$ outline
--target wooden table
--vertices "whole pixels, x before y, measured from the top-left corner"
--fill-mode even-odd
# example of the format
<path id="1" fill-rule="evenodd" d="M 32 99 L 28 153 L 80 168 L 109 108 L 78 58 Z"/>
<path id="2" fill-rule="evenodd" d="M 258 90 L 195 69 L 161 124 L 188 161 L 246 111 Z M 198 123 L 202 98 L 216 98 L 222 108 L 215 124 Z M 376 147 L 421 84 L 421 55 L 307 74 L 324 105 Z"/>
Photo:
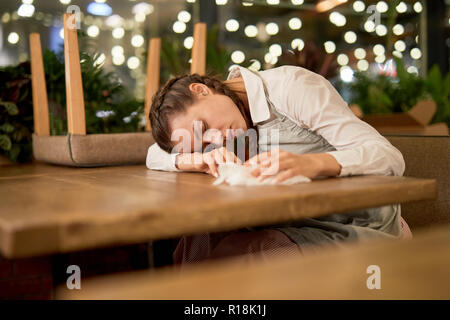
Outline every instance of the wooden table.
<path id="1" fill-rule="evenodd" d="M 188 266 L 181 270 L 172 268 L 105 276 L 90 280 L 82 280 L 82 290 L 68 290 L 64 284 L 56 289 L 56 299 L 203 299 L 250 300 L 281 299 L 450 299 L 450 226 L 438 229 L 417 232 L 413 240 L 380 241 L 363 244 L 352 244 L 340 249 L 332 248 L 325 248 L 318 252 L 303 256 L 299 254 L 266 261 L 256 260 L 244 263 L 241 259 L 231 259 Z M 380 269 L 380 289 L 368 289 L 367 280 L 374 272 L 367 273 L 367 268 L 372 265 L 377 265 Z"/>
<path id="2" fill-rule="evenodd" d="M 248 226 L 264 225 L 329 214 L 410 201 L 436 198 L 436 180 L 386 176 L 362 176 L 324 179 L 291 186 L 232 187 L 227 185 L 213 186 L 214 178 L 205 174 L 164 172 L 149 170 L 144 166 L 109 167 L 99 168 L 69 168 L 36 163 L 35 164 L 0 168 L 0 252 L 4 257 L 13 258 L 59 253 L 104 246 L 139 243 L 147 240 L 168 238 L 199 232 L 210 232 L 236 229 Z"/>

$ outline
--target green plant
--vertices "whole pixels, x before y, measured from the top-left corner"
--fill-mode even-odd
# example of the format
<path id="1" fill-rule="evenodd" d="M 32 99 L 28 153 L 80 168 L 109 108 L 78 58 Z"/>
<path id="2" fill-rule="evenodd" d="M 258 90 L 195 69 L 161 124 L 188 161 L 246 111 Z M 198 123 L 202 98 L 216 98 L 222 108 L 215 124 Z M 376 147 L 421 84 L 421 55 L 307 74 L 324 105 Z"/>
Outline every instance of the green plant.
<path id="1" fill-rule="evenodd" d="M 350 84 L 350 89 L 353 94 L 350 104 L 354 103 L 359 105 L 365 114 L 376 113 L 381 113 L 403 112 L 407 111 L 417 103 L 421 99 L 425 97 L 425 84 L 422 78 L 407 72 L 401 59 L 395 59 L 396 65 L 397 75 L 393 76 L 381 73 L 372 78 L 367 72 L 356 72 L 354 76 L 356 81 Z"/>
<path id="2" fill-rule="evenodd" d="M 31 157 L 32 152 L 31 145 L 31 133 L 33 129 L 33 117 L 31 95 L 30 76 L 29 78 L 30 68 L 29 63 L 23 63 L 13 67 L 7 67 L 0 69 L 0 153 L 15 162 L 23 162 L 28 161 Z"/>
<path id="3" fill-rule="evenodd" d="M 437 107 L 437 111 L 432 120 L 432 123 L 442 122 L 446 122 L 450 127 L 450 72 L 444 77 L 441 72 L 438 66 L 434 65 L 430 70 L 425 80 L 425 84 L 428 95 L 436 102 Z"/>
<path id="4" fill-rule="evenodd" d="M 436 65 L 432 67 L 425 78 L 410 73 L 406 70 L 403 61 L 395 57 L 396 71 L 396 75 L 377 74 L 374 78 L 366 72 L 356 72 L 354 76 L 355 80 L 348 85 L 351 93 L 351 98 L 348 104 L 355 104 L 359 105 L 365 114 L 401 112 L 406 112 L 414 106 L 419 100 L 430 98 L 434 100 L 438 110 L 430 123 L 445 122 L 450 126 L 450 72 L 444 77 L 441 73 L 439 67 Z"/>
<path id="5" fill-rule="evenodd" d="M 112 73 L 105 72 L 103 66 L 96 63 L 98 55 L 92 55 L 82 52 L 80 55 L 84 95 L 87 133 L 107 133 L 130 132 L 144 130 L 140 123 L 140 117 L 143 112 L 143 102 L 135 99 Z M 31 134 L 33 130 L 33 117 L 30 66 L 29 61 L 15 66 L 11 66 L 0 69 L 0 153 L 15 162 L 25 162 L 31 160 L 32 151 L 31 142 Z M 45 76 L 47 86 L 50 120 L 50 130 L 52 135 L 63 135 L 67 133 L 66 109 L 65 72 L 62 56 L 46 50 L 43 55 Z"/>

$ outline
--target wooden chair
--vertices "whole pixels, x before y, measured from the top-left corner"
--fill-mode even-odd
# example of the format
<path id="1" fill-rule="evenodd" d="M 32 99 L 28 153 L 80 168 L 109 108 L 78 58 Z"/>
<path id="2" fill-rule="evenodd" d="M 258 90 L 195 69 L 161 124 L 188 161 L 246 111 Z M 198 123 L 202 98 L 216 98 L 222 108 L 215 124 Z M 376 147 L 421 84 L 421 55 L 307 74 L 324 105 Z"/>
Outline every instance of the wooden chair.
<path id="1" fill-rule="evenodd" d="M 50 136 L 48 105 L 40 39 L 39 33 L 30 34 L 30 42 L 32 77 L 33 106 L 35 129 L 33 136 L 33 152 L 35 159 L 45 162 L 63 165 L 85 167 L 133 164 L 145 164 L 147 149 L 154 142 L 149 121 L 146 121 L 145 132 L 102 134 L 86 134 L 86 125 L 80 61 L 77 34 L 77 30 L 68 26 L 72 14 L 64 14 L 64 40 L 68 134 L 64 136 Z M 159 87 L 160 59 L 161 42 L 160 38 L 153 38 L 149 42 L 145 104 L 145 119 L 148 119 L 152 97 Z M 191 72 L 205 74 L 206 46 L 206 25 L 202 23 L 197 23 L 194 29 L 194 46 L 192 52 Z"/>

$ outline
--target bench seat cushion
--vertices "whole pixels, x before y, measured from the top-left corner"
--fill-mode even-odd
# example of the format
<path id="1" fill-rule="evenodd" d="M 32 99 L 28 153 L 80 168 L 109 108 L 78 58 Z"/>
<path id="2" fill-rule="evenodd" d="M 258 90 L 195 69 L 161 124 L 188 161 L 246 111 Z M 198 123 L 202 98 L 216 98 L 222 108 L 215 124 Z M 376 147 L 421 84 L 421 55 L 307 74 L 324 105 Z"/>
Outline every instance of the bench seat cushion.
<path id="1" fill-rule="evenodd" d="M 33 152 L 35 159 L 45 162 L 62 165 L 84 167 L 91 167 L 115 165 L 143 164 L 145 163 L 147 151 L 149 146 L 155 142 L 150 132 L 139 132 L 137 133 L 123 133 L 101 134 L 76 135 L 71 134 L 64 136 L 40 136 L 33 134 Z"/>
<path id="2" fill-rule="evenodd" d="M 387 135 L 386 137 L 403 155 L 406 166 L 404 176 L 437 179 L 438 196 L 436 200 L 424 201 L 402 204 L 402 215 L 413 231 L 420 227 L 440 225 L 446 223 L 450 223 L 450 136 L 391 136 Z"/>

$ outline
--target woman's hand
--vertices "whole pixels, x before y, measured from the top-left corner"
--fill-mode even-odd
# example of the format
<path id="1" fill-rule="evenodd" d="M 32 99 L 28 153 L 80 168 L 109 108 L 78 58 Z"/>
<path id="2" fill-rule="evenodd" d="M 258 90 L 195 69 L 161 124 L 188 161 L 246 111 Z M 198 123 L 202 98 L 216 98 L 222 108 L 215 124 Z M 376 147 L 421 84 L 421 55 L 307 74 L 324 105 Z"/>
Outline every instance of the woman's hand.
<path id="1" fill-rule="evenodd" d="M 212 150 L 212 151 L 204 153 L 194 152 L 196 153 L 182 153 L 176 156 L 176 167 L 181 170 L 186 171 L 191 171 L 204 172 L 212 175 L 218 178 L 218 164 L 227 163 L 235 163 L 242 164 L 241 160 L 233 153 L 228 151 L 225 147 L 220 147 L 222 148 Z"/>
<path id="2" fill-rule="evenodd" d="M 274 182 L 278 183 L 295 176 L 302 175 L 312 179 L 318 176 L 335 176 L 340 174 L 341 167 L 334 157 L 326 153 L 316 154 L 295 154 L 281 150 L 277 149 L 259 154 L 246 161 L 244 165 L 256 165 L 256 168 L 252 171 L 252 175 L 259 178 L 262 181 L 269 177 L 275 177 Z"/>

